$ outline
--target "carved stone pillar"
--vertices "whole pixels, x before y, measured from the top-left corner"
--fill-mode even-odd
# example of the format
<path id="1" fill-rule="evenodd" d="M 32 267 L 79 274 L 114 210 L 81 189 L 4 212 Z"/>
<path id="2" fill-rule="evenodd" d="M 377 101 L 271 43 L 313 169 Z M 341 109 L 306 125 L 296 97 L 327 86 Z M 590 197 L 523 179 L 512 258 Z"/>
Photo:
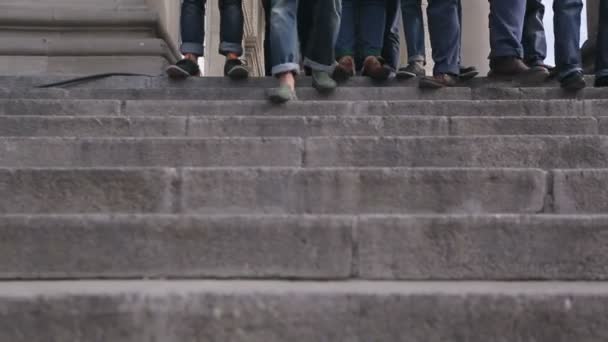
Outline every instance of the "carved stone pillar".
<path id="1" fill-rule="evenodd" d="M 168 24 L 174 15 L 174 4 L 156 0 L 3 0 L 0 4 L 0 74 L 8 75 L 21 74 L 88 74 L 106 72 L 129 72 L 153 74 L 160 74 L 167 63 L 175 61 L 178 57 L 176 34 L 172 33 Z"/>

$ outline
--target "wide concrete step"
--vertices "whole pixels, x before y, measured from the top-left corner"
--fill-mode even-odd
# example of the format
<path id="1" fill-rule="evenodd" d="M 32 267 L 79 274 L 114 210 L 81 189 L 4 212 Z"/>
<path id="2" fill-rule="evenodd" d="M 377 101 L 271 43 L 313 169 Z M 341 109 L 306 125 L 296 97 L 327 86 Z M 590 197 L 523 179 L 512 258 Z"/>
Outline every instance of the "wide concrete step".
<path id="1" fill-rule="evenodd" d="M 129 89 L 187 88 L 268 88 L 277 86 L 277 79 L 270 77 L 253 77 L 246 80 L 233 81 L 225 77 L 195 77 L 184 80 L 172 80 L 164 76 L 151 76 L 114 76 L 66 85 L 64 88 Z M 75 74 L 73 75 L 44 75 L 0 76 L 0 88 L 15 89 L 31 88 L 83 77 L 91 75 Z M 511 88 L 546 87 L 559 88 L 559 83 L 555 80 L 551 80 L 537 84 L 528 84 L 512 80 L 499 80 L 483 77 L 478 77 L 466 82 L 461 82 L 458 86 L 473 88 Z M 353 77 L 348 81 L 340 84 L 340 87 L 418 87 L 419 79 L 402 80 L 392 79 L 385 82 L 372 81 L 369 77 Z M 312 87 L 312 78 L 300 76 L 297 80 L 297 87 Z M 592 85 L 595 77 L 587 75 L 586 80 L 588 85 Z"/>
<path id="2" fill-rule="evenodd" d="M 275 216 L 255 215 L 233 216 L 125 215 L 100 214 L 94 215 L 0 215 L 0 279 L 11 280 L 72 279 L 201 278 L 303 279 L 438 280 L 608 280 L 608 216 L 516 215 L 490 215 L 328 216 Z"/>
<path id="3" fill-rule="evenodd" d="M 378 115 L 374 116 L 151 116 L 147 117 L 87 116 L 0 116 L 0 137 L 48 137 L 55 136 L 88 138 L 93 137 L 284 137 L 347 136 L 410 136 L 523 135 L 581 135 L 608 134 L 608 117 L 496 117 L 457 117 L 437 116 Z"/>
<path id="4" fill-rule="evenodd" d="M 287 214 L 446 213 L 537 213 L 552 208 L 545 205 L 545 200 L 550 199 L 549 173 L 538 169 L 364 168 L 99 168 L 95 169 L 53 168 L 26 169 L 0 168 L 0 213 L 184 213 L 207 214 Z M 565 205 L 559 201 L 569 201 L 576 196 L 568 196 L 555 203 L 556 208 Z M 587 188 L 567 190 L 575 194 Z M 585 204 L 576 209 L 586 209 Z M 561 190 L 552 189 L 555 194 Z"/>
<path id="5" fill-rule="evenodd" d="M 599 168 L 608 167 L 608 136 L 481 136 L 459 137 L 345 137 L 283 138 L 65 138 L 61 137 L 41 138 L 0 138 L 0 167 L 148 167 L 163 166 L 188 167 L 269 166 L 304 167 L 511 167 L 552 169 L 557 168 Z"/>
<path id="6" fill-rule="evenodd" d="M 608 88 L 589 88 L 579 92 L 568 92 L 558 87 L 552 88 L 471 88 L 463 87 L 447 88 L 436 90 L 425 90 L 414 87 L 340 87 L 330 94 L 321 94 L 311 87 L 302 87 L 295 89 L 299 100 L 322 100 L 347 101 L 374 100 L 378 101 L 395 100 L 481 100 L 489 99 L 502 100 L 513 100 L 536 99 L 546 100 L 559 99 L 608 99 Z M 12 89 L 0 88 L 0 98 L 63 99 L 110 99 L 143 100 L 261 100 L 266 99 L 267 89 L 263 87 L 245 88 L 159 88 L 137 89 L 119 89 L 112 87 L 106 89 L 84 88 Z"/>
<path id="7" fill-rule="evenodd" d="M 608 333 L 608 284 L 603 282 L 523 282 L 508 283 L 486 282 L 360 282 L 194 281 L 87 281 L 81 282 L 26 282 L 4 283 L 0 285 L 0 337 L 11 342 L 80 341 L 110 341 L 121 342 L 156 341 L 174 342 L 193 341 L 293 342 L 326 341 L 412 341 L 417 342 L 462 341 L 479 342 L 527 341 L 547 342 L 564 341 L 603 341 Z"/>
<path id="8" fill-rule="evenodd" d="M 354 101 L 295 101 L 283 106 L 274 105 L 262 100 L 208 101 L 192 100 L 93 100 L 0 99 L 0 115 L 22 115 L 115 116 L 278 116 L 385 116 L 399 115 L 420 116 L 463 116 L 508 117 L 516 116 L 547 117 L 590 116 L 596 117 L 607 116 L 605 108 L 608 104 L 608 100 L 474 100 L 422 100 L 400 101 L 368 101 L 361 99 Z"/>

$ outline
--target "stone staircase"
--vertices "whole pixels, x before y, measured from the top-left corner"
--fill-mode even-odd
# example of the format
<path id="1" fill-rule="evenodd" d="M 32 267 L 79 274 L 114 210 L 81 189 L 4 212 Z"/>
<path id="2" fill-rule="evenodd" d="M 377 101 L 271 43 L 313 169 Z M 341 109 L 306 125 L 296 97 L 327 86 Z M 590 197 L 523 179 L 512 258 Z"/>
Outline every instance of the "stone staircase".
<path id="1" fill-rule="evenodd" d="M 373 87 L 367 80 L 355 79 L 327 98 L 315 94 L 308 79 L 301 80 L 300 101 L 276 107 L 263 100 L 264 88 L 275 85 L 270 78 L 238 83 L 212 78 L 175 83 L 162 78 L 116 77 L 64 88 L 36 89 L 32 86 L 69 77 L 0 77 L 0 341 L 21 342 L 65 341 L 160 342 L 197 341 L 304 342 L 411 342 L 607 342 L 608 336 L 608 184 L 608 90 L 589 89 L 577 94 L 563 93 L 555 84 L 526 88 L 481 79 L 453 89 L 422 93 L 411 81 Z"/>

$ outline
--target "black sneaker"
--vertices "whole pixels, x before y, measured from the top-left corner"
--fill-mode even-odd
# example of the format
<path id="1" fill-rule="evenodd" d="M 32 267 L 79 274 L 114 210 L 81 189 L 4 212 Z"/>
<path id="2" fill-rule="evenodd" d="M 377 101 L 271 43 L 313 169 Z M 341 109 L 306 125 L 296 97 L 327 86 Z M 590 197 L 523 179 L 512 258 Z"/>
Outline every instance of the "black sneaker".
<path id="1" fill-rule="evenodd" d="M 200 69 L 197 63 L 189 59 L 182 59 L 174 65 L 169 66 L 166 70 L 167 75 L 171 78 L 176 79 L 181 79 L 186 78 L 192 76 L 200 76 Z"/>
<path id="2" fill-rule="evenodd" d="M 608 76 L 603 76 L 605 77 L 600 77 L 595 79 L 594 86 L 597 87 L 608 87 Z"/>
<path id="3" fill-rule="evenodd" d="M 568 90 L 575 91 L 580 90 L 586 87 L 586 83 L 582 72 L 576 72 L 571 73 L 564 78 L 560 80 L 561 87 L 566 90 Z"/>
<path id="4" fill-rule="evenodd" d="M 465 81 L 470 80 L 476 77 L 479 73 L 475 66 L 463 67 L 462 65 L 459 69 L 459 78 L 461 81 Z"/>
<path id="5" fill-rule="evenodd" d="M 240 80 L 248 78 L 249 74 L 249 70 L 243 62 L 242 60 L 238 59 L 227 59 L 225 63 L 224 70 L 224 75 L 234 80 Z"/>
<path id="6" fill-rule="evenodd" d="M 405 80 L 416 77 L 422 77 L 426 76 L 426 71 L 422 62 L 410 62 L 407 67 L 401 68 L 397 71 L 396 75 L 397 79 Z"/>

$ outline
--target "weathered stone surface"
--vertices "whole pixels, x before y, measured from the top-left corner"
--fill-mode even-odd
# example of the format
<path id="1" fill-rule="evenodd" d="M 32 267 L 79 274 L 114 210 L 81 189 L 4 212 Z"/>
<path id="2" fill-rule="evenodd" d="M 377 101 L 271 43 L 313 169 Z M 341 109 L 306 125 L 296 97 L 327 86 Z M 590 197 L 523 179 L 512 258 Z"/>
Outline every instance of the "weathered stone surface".
<path id="1" fill-rule="evenodd" d="M 454 135 L 523 135 L 527 134 L 534 135 L 573 135 L 598 134 L 598 121 L 592 117 L 452 117 L 450 120 L 450 133 Z"/>
<path id="2" fill-rule="evenodd" d="M 230 116 L 209 117 L 199 116 L 190 118 L 189 127 L 189 136 L 286 136 L 299 137 L 322 136 L 373 136 L 377 135 L 384 136 L 423 135 L 447 135 L 449 131 L 447 118 L 443 117 L 389 116 L 302 116 L 298 117 L 290 116 L 240 116 L 236 117 Z"/>
<path id="3" fill-rule="evenodd" d="M 484 87 L 471 90 L 473 99 L 496 99 L 500 100 L 517 99 L 543 99 L 547 100 L 572 98 L 573 99 L 608 99 L 608 90 L 600 88 L 589 87 L 577 92 L 568 91 L 558 87 Z"/>
<path id="4" fill-rule="evenodd" d="M 605 117 L 600 117 L 598 118 L 599 122 L 599 134 L 608 135 L 608 116 L 603 116 Z M 607 112 L 606 114 L 608 114 Z"/>
<path id="5" fill-rule="evenodd" d="M 183 194 L 181 208 L 188 213 L 211 214 L 285 213 L 300 214 L 304 213 L 327 214 L 404 213 L 534 213 L 542 210 L 546 189 L 545 173 L 541 170 L 529 169 L 406 169 L 399 168 L 370 169 L 232 169 L 187 169 L 183 171 Z"/>
<path id="6" fill-rule="evenodd" d="M 0 216 L 0 279 L 47 279 L 183 277 L 294 278 L 327 278 L 336 279 L 350 276 L 352 260 L 351 220 L 338 218 L 286 217 L 199 217 L 165 216 L 90 215 L 86 216 Z"/>
<path id="7" fill-rule="evenodd" d="M 360 282 L 253 282 L 233 281 L 187 282 L 180 281 L 158 282 L 135 281 L 131 282 L 99 282 L 5 283 L 0 286 L 0 339 L 13 342 L 72 341 L 77 340 L 126 342 L 156 340 L 168 342 L 189 341 L 279 342 L 288 341 L 400 341 L 431 342 L 451 341 L 460 336 L 475 342 L 532 341 L 544 342 L 565 341 L 603 341 L 608 335 L 608 287 L 603 283 L 512 283 L 446 282 L 437 283 L 417 282 L 412 283 Z"/>
<path id="8" fill-rule="evenodd" d="M 121 102 L 117 100 L 72 100 L 68 101 L 58 100 L 38 100 L 10 99 L 4 100 L 0 99 L 0 115 L 77 115 L 120 115 L 121 111 Z"/>
<path id="9" fill-rule="evenodd" d="M 564 168 L 608 167 L 608 137 L 596 136 L 483 136 L 481 137 L 319 137 L 306 140 L 306 156 L 305 165 L 313 167 L 332 166 L 354 166 L 361 167 L 370 166 L 393 167 L 397 166 L 416 167 L 505 167 Z"/>
<path id="10" fill-rule="evenodd" d="M 87 138 L 0 138 L 0 166 L 19 167 L 92 167 L 197 166 L 300 166 L 302 162 L 302 141 L 297 138 L 224 138 L 193 139 L 177 138 Z"/>
<path id="11" fill-rule="evenodd" d="M 579 116 L 587 114 L 587 107 L 607 105 L 608 101 L 592 100 L 579 101 L 573 100 L 557 100 L 553 101 L 533 100 L 519 100 L 515 101 L 495 100 L 469 101 L 416 100 L 408 101 L 296 101 L 285 106 L 279 106 L 273 105 L 264 100 L 254 101 L 201 101 L 189 100 L 143 101 L 127 100 L 125 107 L 125 114 L 138 116 L 143 115 L 161 116 L 166 115 L 207 115 L 211 116 L 232 115 L 250 115 L 295 116 L 388 115 L 439 116 L 547 116 Z M 587 101 L 595 101 L 588 105 Z"/>
<path id="12" fill-rule="evenodd" d="M 27 137 L 59 136 L 66 137 L 80 137 L 84 138 L 97 137 L 151 137 L 186 136 L 187 117 L 119 117 L 115 116 L 91 117 L 67 116 L 18 116 L 0 116 L 0 136 Z"/>
<path id="13" fill-rule="evenodd" d="M 553 172 L 553 191 L 556 213 L 602 213 L 608 212 L 608 169 L 580 169 L 578 170 L 557 170 Z"/>
<path id="14" fill-rule="evenodd" d="M 489 280 L 523 280 L 546 279 L 577 280 L 608 280 L 608 216 L 520 216 L 498 215 L 494 216 L 412 216 L 390 217 L 377 216 L 360 218 L 357 223 L 357 237 L 358 275 L 365 279 L 456 280 L 478 279 Z"/>
<path id="15" fill-rule="evenodd" d="M 93 170 L 79 169 L 0 169 L 0 213 L 87 213 L 132 212 L 164 213 L 173 211 L 173 199 L 171 195 L 172 183 L 175 179 L 176 173 L 174 169 L 159 169 L 155 170 L 141 169 L 97 169 Z"/>

